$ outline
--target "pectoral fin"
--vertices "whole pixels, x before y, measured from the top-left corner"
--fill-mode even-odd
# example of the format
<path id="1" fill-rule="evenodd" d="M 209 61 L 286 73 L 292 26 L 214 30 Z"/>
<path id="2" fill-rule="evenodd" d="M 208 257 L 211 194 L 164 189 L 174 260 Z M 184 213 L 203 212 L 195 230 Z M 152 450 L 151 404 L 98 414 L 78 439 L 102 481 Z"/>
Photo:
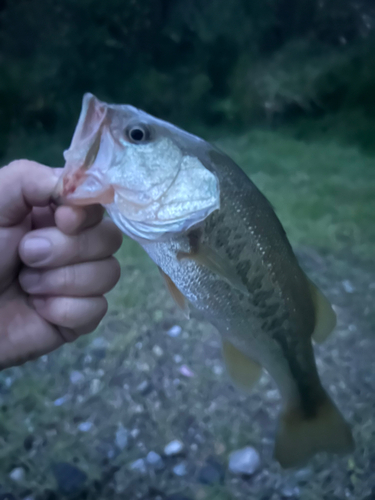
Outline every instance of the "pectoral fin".
<path id="1" fill-rule="evenodd" d="M 309 284 L 313 302 L 315 309 L 315 328 L 312 337 L 315 342 L 320 343 L 324 341 L 329 335 L 336 326 L 336 315 L 332 308 L 332 307 L 328 300 L 316 286 L 309 279 Z"/>
<path id="2" fill-rule="evenodd" d="M 262 373 L 262 366 L 245 355 L 229 342 L 224 339 L 222 346 L 223 356 L 228 373 L 234 384 L 239 388 L 247 392 L 251 392 L 252 388 L 259 379 Z"/>
<path id="3" fill-rule="evenodd" d="M 181 309 L 183 312 L 185 317 L 189 319 L 190 315 L 188 303 L 184 296 L 176 286 L 170 277 L 166 273 L 165 274 L 159 266 L 158 268 L 164 280 L 171 295 L 176 303 Z"/>
<path id="4" fill-rule="evenodd" d="M 240 291 L 242 293 L 248 295 L 249 293 L 246 287 L 241 281 L 239 277 L 227 261 L 219 255 L 213 250 L 208 247 L 202 246 L 195 252 L 190 253 L 184 252 L 179 252 L 177 256 L 178 260 L 186 259 L 190 259 L 200 265 L 207 267 L 209 270 L 218 275 L 226 281 L 233 287 Z"/>

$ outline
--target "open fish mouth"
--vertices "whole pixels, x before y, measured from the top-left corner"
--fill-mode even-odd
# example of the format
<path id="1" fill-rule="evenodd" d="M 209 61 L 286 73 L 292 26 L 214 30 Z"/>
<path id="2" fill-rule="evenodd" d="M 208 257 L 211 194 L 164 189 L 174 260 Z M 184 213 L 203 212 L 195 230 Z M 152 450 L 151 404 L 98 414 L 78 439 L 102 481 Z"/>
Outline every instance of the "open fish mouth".
<path id="1" fill-rule="evenodd" d="M 77 205 L 87 205 L 97 203 L 105 205 L 114 202 L 114 190 L 112 186 L 106 183 L 102 174 L 110 160 L 110 144 L 105 144 L 108 140 L 103 133 L 106 124 L 108 106 L 97 99 L 90 93 L 84 95 L 80 117 L 71 142 L 70 148 L 63 153 L 66 161 L 61 177 L 58 183 L 53 197 L 56 202 Z"/>

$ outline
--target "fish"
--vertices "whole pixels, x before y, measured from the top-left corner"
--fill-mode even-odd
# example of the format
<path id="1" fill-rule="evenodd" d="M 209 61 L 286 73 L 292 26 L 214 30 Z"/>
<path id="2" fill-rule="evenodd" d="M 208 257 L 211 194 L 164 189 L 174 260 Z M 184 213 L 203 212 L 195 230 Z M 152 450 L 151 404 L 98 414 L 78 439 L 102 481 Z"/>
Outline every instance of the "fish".
<path id="1" fill-rule="evenodd" d="M 69 149 L 64 152 L 65 165 L 55 193 L 60 202 L 76 205 L 102 204 L 113 221 L 126 235 L 138 242 L 158 267 L 173 298 L 187 318 L 193 308 L 216 327 L 221 338 L 223 358 L 230 378 L 239 389 L 251 392 L 264 370 L 273 378 L 281 394 L 282 408 L 275 435 L 274 457 L 283 468 L 301 467 L 317 453 L 347 454 L 354 450 L 354 441 L 350 427 L 321 383 L 314 355 L 313 342 L 323 342 L 336 326 L 336 316 L 330 303 L 301 268 L 281 223 L 269 201 L 236 163 L 216 147 L 202 139 L 130 105 L 108 104 L 87 92 L 83 98 L 81 113 Z"/>

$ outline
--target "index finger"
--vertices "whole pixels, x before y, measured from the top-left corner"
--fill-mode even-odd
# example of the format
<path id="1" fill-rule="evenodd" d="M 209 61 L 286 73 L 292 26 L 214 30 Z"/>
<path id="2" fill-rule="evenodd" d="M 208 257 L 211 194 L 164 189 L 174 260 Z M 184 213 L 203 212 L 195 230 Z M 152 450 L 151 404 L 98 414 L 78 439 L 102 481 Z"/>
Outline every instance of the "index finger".
<path id="1" fill-rule="evenodd" d="M 51 168 L 32 161 L 24 160 L 17 160 L 0 169 L 0 226 L 7 227 L 19 224 L 30 212 L 33 206 L 47 206 L 51 201 L 51 197 L 58 180 L 60 170 Z"/>

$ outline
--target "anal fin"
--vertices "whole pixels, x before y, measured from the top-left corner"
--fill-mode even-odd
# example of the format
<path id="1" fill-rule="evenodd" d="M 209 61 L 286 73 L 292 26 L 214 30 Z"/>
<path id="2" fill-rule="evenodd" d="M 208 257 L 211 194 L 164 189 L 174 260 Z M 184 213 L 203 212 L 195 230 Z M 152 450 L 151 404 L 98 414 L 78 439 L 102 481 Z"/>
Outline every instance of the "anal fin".
<path id="1" fill-rule="evenodd" d="M 259 379 L 262 373 L 262 367 L 256 362 L 248 357 L 235 347 L 230 342 L 223 340 L 222 348 L 224 361 L 229 375 L 235 385 L 239 388 L 246 392 L 250 392 L 255 384 Z"/>
<path id="2" fill-rule="evenodd" d="M 320 343 L 324 341 L 329 335 L 336 326 L 336 315 L 332 308 L 332 307 L 328 300 L 316 286 L 315 284 L 308 279 L 310 289 L 312 298 L 314 304 L 315 312 L 315 326 L 312 338 L 315 342 Z"/>
<path id="3" fill-rule="evenodd" d="M 158 268 L 173 299 L 183 312 L 185 317 L 188 319 L 190 318 L 190 313 L 188 303 L 184 296 L 176 286 L 170 277 L 159 267 Z"/>

